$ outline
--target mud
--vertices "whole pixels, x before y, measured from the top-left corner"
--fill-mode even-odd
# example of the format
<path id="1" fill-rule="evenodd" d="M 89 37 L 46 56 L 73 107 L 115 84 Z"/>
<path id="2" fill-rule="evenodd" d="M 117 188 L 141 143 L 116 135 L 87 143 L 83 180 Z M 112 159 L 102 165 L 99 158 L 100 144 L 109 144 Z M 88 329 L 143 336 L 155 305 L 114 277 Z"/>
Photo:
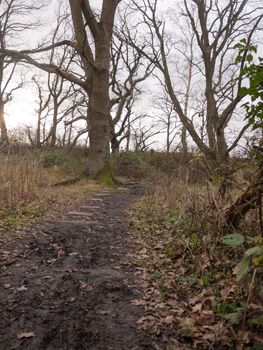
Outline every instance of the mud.
<path id="1" fill-rule="evenodd" d="M 0 263 L 8 255 L 7 266 L 0 264 L 0 349 L 5 350 L 25 349 L 30 350 L 73 350 L 99 349 L 103 350 L 146 349 L 155 349 L 154 340 L 147 334 L 137 329 L 136 322 L 142 315 L 143 310 L 131 304 L 131 300 L 140 298 L 140 293 L 134 285 L 133 274 L 135 267 L 125 263 L 125 258 L 134 248 L 129 236 L 128 207 L 144 191 L 140 186 L 132 185 L 112 193 L 103 192 L 86 201 L 63 217 L 31 227 L 30 232 L 27 236 L 2 244 L 0 248 Z"/>

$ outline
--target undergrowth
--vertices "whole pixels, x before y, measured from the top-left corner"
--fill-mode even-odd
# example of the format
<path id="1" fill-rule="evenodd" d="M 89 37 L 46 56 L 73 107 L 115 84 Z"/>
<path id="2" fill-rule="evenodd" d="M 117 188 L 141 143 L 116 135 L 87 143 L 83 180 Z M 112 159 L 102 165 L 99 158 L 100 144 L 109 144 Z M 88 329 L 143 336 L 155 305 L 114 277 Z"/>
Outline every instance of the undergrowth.
<path id="1" fill-rule="evenodd" d="M 256 275 L 252 271 L 240 282 L 236 282 L 237 265 L 244 253 L 244 247 L 230 247 L 222 244 L 222 219 L 225 200 L 217 198 L 217 188 L 210 184 L 188 184 L 180 182 L 175 177 L 159 176 L 153 186 L 153 193 L 146 196 L 136 204 L 133 210 L 133 224 L 140 250 L 136 257 L 138 268 L 138 278 L 145 291 L 144 298 L 136 303 L 145 306 L 146 316 L 139 321 L 139 326 L 150 331 L 164 339 L 171 348 L 183 348 L 183 344 L 187 344 L 196 349 L 263 349 L 263 338 L 259 334 L 263 332 L 262 311 L 263 292 L 262 283 L 262 272 L 259 268 Z M 246 235 L 253 234 L 255 229 L 255 222 L 251 223 L 252 216 L 245 223 L 241 229 L 245 230 Z"/>
<path id="2" fill-rule="evenodd" d="M 67 207 L 73 205 L 76 200 L 80 200 L 91 193 L 97 192 L 100 188 L 99 185 L 82 177 L 83 164 L 85 160 L 83 154 L 77 153 L 70 153 L 64 150 L 46 150 L 42 151 L 34 151 L 11 154 L 0 154 L 0 239 L 8 237 L 14 230 L 30 223 L 51 212 L 60 213 L 64 213 Z M 63 183 L 64 180 L 73 179 L 77 177 L 80 180 L 65 186 L 52 186 L 55 184 Z"/>

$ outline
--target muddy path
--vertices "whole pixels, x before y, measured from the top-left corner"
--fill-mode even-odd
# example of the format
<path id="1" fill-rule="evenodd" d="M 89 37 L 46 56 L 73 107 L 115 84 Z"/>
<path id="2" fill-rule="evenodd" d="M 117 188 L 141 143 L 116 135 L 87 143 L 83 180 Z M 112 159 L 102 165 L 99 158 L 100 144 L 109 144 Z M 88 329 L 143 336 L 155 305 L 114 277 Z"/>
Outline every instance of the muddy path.
<path id="1" fill-rule="evenodd" d="M 140 297 L 140 292 L 136 289 L 133 279 L 134 266 L 125 263 L 125 258 L 134 248 L 128 235 L 129 227 L 127 208 L 143 192 L 143 188 L 137 185 L 130 185 L 111 194 L 105 191 L 88 199 L 73 211 L 65 214 L 63 218 L 58 218 L 32 227 L 32 231 L 28 236 L 0 245 L 0 261 L 7 255 L 10 265 L 6 266 L 0 265 L 0 350 L 22 349 L 39 350 L 80 350 L 92 349 L 111 350 L 138 349 L 155 349 L 154 340 L 136 328 L 136 322 L 141 316 L 143 311 L 140 307 L 132 305 L 131 301 Z"/>

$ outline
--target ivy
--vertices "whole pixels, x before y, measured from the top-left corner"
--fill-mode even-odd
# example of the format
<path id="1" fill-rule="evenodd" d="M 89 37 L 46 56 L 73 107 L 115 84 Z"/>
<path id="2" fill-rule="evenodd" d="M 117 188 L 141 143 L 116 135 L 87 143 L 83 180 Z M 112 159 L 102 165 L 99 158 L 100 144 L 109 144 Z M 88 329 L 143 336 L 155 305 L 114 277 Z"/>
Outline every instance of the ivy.
<path id="1" fill-rule="evenodd" d="M 257 54 L 257 47 L 248 43 L 246 39 L 242 39 L 239 43 L 235 45 L 235 48 L 238 49 L 238 54 L 236 58 L 236 64 L 243 62 L 244 66 L 241 72 L 241 77 L 248 79 L 248 87 L 240 87 L 239 94 L 243 96 L 249 96 L 250 100 L 246 102 L 242 105 L 245 109 L 246 113 L 246 118 L 253 127 L 255 129 L 263 126 L 263 57 L 257 57 L 258 63 L 255 63 L 255 54 Z"/>

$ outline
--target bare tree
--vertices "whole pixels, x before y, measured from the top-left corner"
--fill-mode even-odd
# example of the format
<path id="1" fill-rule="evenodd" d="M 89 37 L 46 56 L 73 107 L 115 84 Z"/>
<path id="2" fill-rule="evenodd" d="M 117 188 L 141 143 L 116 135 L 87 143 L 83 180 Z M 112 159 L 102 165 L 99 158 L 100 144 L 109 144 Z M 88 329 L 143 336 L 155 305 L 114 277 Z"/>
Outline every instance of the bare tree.
<path id="1" fill-rule="evenodd" d="M 153 139 L 155 135 L 159 135 L 163 132 L 160 130 L 158 125 L 152 121 L 152 117 L 146 114 L 144 115 L 140 115 L 138 119 L 138 123 L 134 125 L 131 126 L 131 138 L 135 152 L 140 151 L 145 151 L 149 150 L 150 146 L 151 146 L 157 142 Z"/>
<path id="2" fill-rule="evenodd" d="M 175 140 L 176 136 L 179 136 L 180 130 L 179 128 L 177 115 L 171 102 L 166 92 L 161 96 L 156 96 L 154 103 L 154 105 L 157 111 L 157 116 L 158 124 L 165 134 L 166 142 L 165 147 L 167 154 L 168 152 L 169 154 L 173 147 L 173 144 Z"/>
<path id="3" fill-rule="evenodd" d="M 87 114 L 87 110 L 88 104 L 87 95 L 82 92 L 81 89 L 78 89 L 73 97 L 72 96 L 71 106 L 64 118 L 64 131 L 62 139 L 62 145 L 67 147 L 72 148 L 76 146 L 80 138 L 85 135 L 85 145 L 89 144 L 88 143 L 88 133 Z"/>
<path id="4" fill-rule="evenodd" d="M 162 74 L 164 83 L 167 91 L 181 122 L 201 151 L 210 159 L 219 164 L 227 159 L 232 146 L 226 143 L 225 131 L 235 111 L 243 97 L 240 93 L 242 78 L 240 74 L 244 61 L 237 67 L 234 61 L 234 45 L 242 36 L 247 36 L 250 42 L 259 25 L 262 15 L 259 7 L 251 6 L 247 0 L 233 0 L 226 2 L 199 0 L 184 1 L 184 11 L 182 15 L 191 27 L 194 34 L 195 44 L 193 62 L 195 69 L 199 69 L 199 90 L 202 90 L 203 96 L 206 101 L 205 116 L 207 141 L 202 139 L 190 115 L 185 113 L 185 106 L 182 102 L 175 86 L 170 55 L 179 51 L 173 49 L 176 44 L 167 33 L 166 23 L 158 18 L 158 0 L 142 0 L 141 4 L 133 1 L 134 8 L 142 14 L 144 31 L 148 31 L 148 36 L 140 46 L 136 41 L 137 33 L 129 36 L 130 44 L 156 65 Z M 245 125 L 237 137 L 238 140 L 249 125 Z M 144 43 L 148 44 L 146 49 Z"/>
<path id="5" fill-rule="evenodd" d="M 17 35 L 35 27 L 38 24 L 30 19 L 34 12 L 40 9 L 44 5 L 38 4 L 32 0 L 27 1 L 9 0 L 2 0 L 0 3 L 0 129 L 1 133 L 0 142 L 1 146 L 5 148 L 9 143 L 8 134 L 5 119 L 5 105 L 12 100 L 14 91 L 22 87 L 24 82 L 14 83 L 13 79 L 17 66 L 17 62 L 9 57 L 3 52 L 8 48 L 12 47 L 17 41 Z"/>
<path id="6" fill-rule="evenodd" d="M 32 145 L 33 144 L 39 148 L 46 145 L 53 147 L 56 145 L 58 134 L 58 125 L 64 120 L 67 115 L 72 113 L 75 108 L 71 103 L 77 103 L 77 97 L 79 90 L 74 88 L 73 84 L 58 75 L 47 73 L 47 75 L 34 75 L 32 80 L 37 90 L 37 101 L 38 107 L 36 111 L 37 113 L 37 126 L 35 136 L 33 136 L 31 128 L 28 128 L 28 136 Z M 46 40 L 53 45 L 57 42 L 63 40 L 65 35 L 72 36 L 72 30 L 70 26 L 68 10 L 62 6 L 62 2 L 59 2 L 56 18 L 56 23 L 55 27 L 48 36 Z M 45 58 L 49 63 L 51 65 L 55 65 L 62 69 L 69 70 L 76 55 L 75 49 L 65 46 L 61 46 L 58 51 L 54 46 L 46 53 Z"/>
<path id="7" fill-rule="evenodd" d="M 127 138 L 129 134 L 129 129 L 131 125 L 138 117 L 132 118 L 133 114 L 132 109 L 135 102 L 140 96 L 142 92 L 140 86 L 140 84 L 148 78 L 152 72 L 154 67 L 151 62 L 147 62 L 142 54 L 128 45 L 126 41 L 118 39 L 119 35 L 118 35 L 113 38 L 111 48 L 111 60 L 110 81 L 111 103 L 111 116 L 110 120 L 111 132 L 111 140 L 112 152 L 118 152 L 121 142 Z"/>
<path id="8" fill-rule="evenodd" d="M 108 173 L 110 176 L 110 164 L 109 160 L 110 156 L 109 146 L 110 136 L 110 127 L 109 123 L 110 113 L 109 79 L 110 57 L 110 48 L 113 30 L 113 25 L 116 9 L 120 0 L 104 0 L 102 4 L 100 14 L 92 9 L 88 0 L 69 0 L 70 8 L 76 42 L 65 39 L 59 42 L 44 47 L 40 47 L 34 50 L 23 50 L 19 51 L 11 50 L 4 50 L 5 54 L 33 65 L 48 72 L 60 75 L 61 77 L 79 85 L 87 94 L 89 98 L 87 116 L 89 128 L 89 143 L 90 148 L 86 172 L 90 176 L 99 178 L 101 173 Z M 33 58 L 32 55 L 61 46 L 67 46 L 75 49 L 81 63 L 81 68 L 84 74 L 79 74 L 53 64 L 40 62 L 37 58 Z"/>
<path id="9" fill-rule="evenodd" d="M 50 94 L 47 95 L 47 99 L 44 92 L 45 90 L 43 86 L 43 82 L 40 81 L 39 77 L 33 76 L 32 79 L 33 82 L 36 87 L 37 91 L 37 104 L 38 106 L 36 110 L 37 116 L 37 125 L 36 129 L 35 136 L 32 135 L 32 128 L 28 127 L 27 130 L 27 134 L 29 139 L 32 146 L 39 148 L 41 148 L 44 143 L 46 139 L 46 123 L 48 116 L 50 112 L 50 108 L 49 104 L 51 96 Z"/>
<path id="10" fill-rule="evenodd" d="M 109 81 L 110 55 L 110 51 L 113 28 L 113 23 L 116 10 L 119 0 L 104 0 L 102 6 L 101 14 L 99 20 L 91 8 L 89 1 L 79 1 L 69 0 L 70 4 L 74 30 L 85 73 L 87 84 L 87 91 L 89 98 L 88 116 L 90 149 L 88 163 L 88 171 L 90 175 L 96 176 L 102 172 L 109 171 L 109 150 L 110 128 L 109 124 L 110 110 Z M 86 33 L 86 26 L 88 26 L 91 35 L 94 42 L 95 54 L 92 51 L 91 42 Z M 86 23 L 83 21 L 84 16 Z"/>

